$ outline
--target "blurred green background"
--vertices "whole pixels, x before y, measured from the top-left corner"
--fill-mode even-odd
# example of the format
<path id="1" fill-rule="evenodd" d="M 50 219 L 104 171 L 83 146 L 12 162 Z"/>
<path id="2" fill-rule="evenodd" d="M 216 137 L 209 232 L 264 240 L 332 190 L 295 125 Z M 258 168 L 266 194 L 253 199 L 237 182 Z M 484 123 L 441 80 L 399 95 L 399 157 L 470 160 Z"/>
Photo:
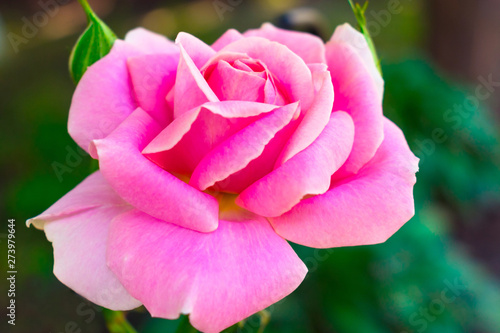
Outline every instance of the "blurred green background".
<path id="1" fill-rule="evenodd" d="M 381 59 L 386 84 L 384 113 L 402 128 L 412 149 L 421 160 L 415 192 L 416 216 L 385 244 L 321 251 L 293 245 L 310 270 L 305 281 L 293 294 L 269 309 L 271 320 L 264 332 L 500 332 L 500 156 L 499 135 L 500 37 L 500 4 L 497 0 L 429 1 L 407 0 L 373 1 L 366 14 Z M 1 285 L 1 332 L 107 332 L 101 309 L 90 304 L 59 282 L 52 273 L 52 248 L 42 232 L 24 226 L 25 220 L 43 211 L 88 175 L 90 158 L 77 156 L 77 146 L 67 134 L 66 121 L 74 86 L 68 74 L 67 63 L 71 48 L 86 24 L 83 12 L 75 0 L 26 0 L 0 3 L 0 87 L 1 95 L 0 150 L 2 223 L 0 238 L 1 253 L 6 253 L 7 218 L 16 218 L 17 264 L 17 318 L 15 327 L 6 324 L 7 288 L 5 276 Z M 356 24 L 346 0 L 327 1 L 275 0 L 139 1 L 89 0 L 96 11 L 120 37 L 135 26 L 143 26 L 174 39 L 178 31 L 187 31 L 210 43 L 229 27 L 243 31 L 269 21 L 284 27 L 309 30 L 328 40 L 336 25 L 347 21 Z M 180 322 L 150 318 L 146 311 L 126 314 L 129 320 L 140 332 L 174 332 Z M 260 326 L 259 317 L 254 315 L 247 322 L 240 332 L 257 332 Z M 67 171 L 58 177 L 53 167 L 68 166 Z M 58 3 L 52 11 L 46 12 L 42 3 Z M 6 260 L 2 259 L 0 266 L 6 272 Z M 34 29 L 26 28 L 27 22 L 34 24 Z"/>

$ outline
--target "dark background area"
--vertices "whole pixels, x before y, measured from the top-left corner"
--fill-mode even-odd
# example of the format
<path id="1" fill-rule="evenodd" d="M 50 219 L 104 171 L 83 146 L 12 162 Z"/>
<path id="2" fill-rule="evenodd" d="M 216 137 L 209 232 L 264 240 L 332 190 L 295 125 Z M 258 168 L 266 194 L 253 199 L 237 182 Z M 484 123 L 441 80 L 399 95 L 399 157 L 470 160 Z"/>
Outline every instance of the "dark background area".
<path id="1" fill-rule="evenodd" d="M 384 113 L 402 128 L 412 149 L 421 160 L 415 191 L 416 215 L 385 244 L 320 251 L 294 245 L 310 271 L 305 281 L 292 295 L 269 309 L 272 319 L 265 332 L 491 332 L 500 332 L 500 149 L 499 143 L 500 85 L 500 2 L 496 0 L 399 0 L 372 0 L 366 15 L 378 50 L 386 83 Z M 6 260 L 1 260 L 1 332 L 107 332 L 101 309 L 93 306 L 59 282 L 52 273 L 52 248 L 42 232 L 24 227 L 25 220 L 40 213 L 80 182 L 89 172 L 91 158 L 76 155 L 77 147 L 67 133 L 66 122 L 74 85 L 69 76 L 67 66 L 70 50 L 87 23 L 85 15 L 76 1 L 60 0 L 26 0 L 0 2 L 0 136 L 1 210 L 0 247 L 5 258 L 6 248 L 7 219 L 16 219 L 17 282 L 16 287 L 17 320 L 15 328 L 6 325 L 7 286 L 5 282 Z M 268 21 L 290 27 L 310 28 L 328 40 L 337 25 L 347 21 L 355 25 L 354 17 L 346 1 L 259 0 L 219 0 L 231 8 L 224 12 L 216 10 L 217 1 L 139 1 L 96 0 L 88 2 L 120 37 L 135 26 L 143 26 L 174 39 L 178 31 L 187 31 L 210 43 L 229 27 L 243 31 Z M 150 318 L 145 310 L 126 315 L 139 332 L 174 332 L 179 322 Z M 251 317 L 241 332 L 258 332 L 257 317 Z M 54 167 L 65 165 L 70 171 L 58 175 Z M 41 3 L 59 4 L 48 12 Z M 443 298 L 444 289 L 454 298 Z"/>

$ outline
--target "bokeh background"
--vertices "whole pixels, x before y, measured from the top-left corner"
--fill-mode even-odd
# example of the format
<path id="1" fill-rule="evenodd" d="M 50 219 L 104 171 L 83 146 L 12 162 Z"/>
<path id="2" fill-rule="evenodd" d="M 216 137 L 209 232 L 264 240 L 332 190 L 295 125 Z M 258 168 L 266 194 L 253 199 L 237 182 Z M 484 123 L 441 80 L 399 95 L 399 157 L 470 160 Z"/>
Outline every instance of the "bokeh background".
<path id="1" fill-rule="evenodd" d="M 268 310 L 272 319 L 264 332 L 433 332 L 500 332 L 500 148 L 498 139 L 500 107 L 500 2 L 496 0 L 372 0 L 366 15 L 378 50 L 386 83 L 384 113 L 402 128 L 412 149 L 421 160 L 415 192 L 416 216 L 384 244 L 331 250 L 318 250 L 294 246 L 310 270 L 305 282 L 291 295 Z M 0 1 L 0 123 L 1 175 L 0 198 L 2 221 L 0 231 L 2 282 L 0 286 L 1 314 L 0 332 L 107 332 L 102 309 L 93 306 L 59 282 L 52 273 L 52 248 L 42 232 L 24 227 L 25 220 L 40 213 L 77 184 L 89 173 L 90 157 L 80 156 L 66 129 L 67 116 L 74 85 L 68 74 L 67 63 L 72 46 L 86 25 L 85 17 L 77 2 L 68 0 Z M 354 25 L 354 17 L 346 0 L 273 0 L 269 1 L 229 0 L 179 1 L 96 0 L 88 2 L 120 37 L 135 26 L 143 26 L 174 39 L 178 31 L 187 31 L 210 43 L 229 27 L 243 31 L 270 21 L 283 27 L 308 30 L 328 39 L 336 25 L 347 21 Z M 5 282 L 7 218 L 17 219 L 17 318 L 15 327 L 6 324 L 7 286 Z M 141 332 L 174 332 L 180 322 L 150 318 L 146 311 L 127 313 L 128 320 Z M 260 318 L 256 316 L 249 319 L 240 332 L 258 332 Z M 46 7 L 43 3 L 56 3 L 57 7 Z"/>

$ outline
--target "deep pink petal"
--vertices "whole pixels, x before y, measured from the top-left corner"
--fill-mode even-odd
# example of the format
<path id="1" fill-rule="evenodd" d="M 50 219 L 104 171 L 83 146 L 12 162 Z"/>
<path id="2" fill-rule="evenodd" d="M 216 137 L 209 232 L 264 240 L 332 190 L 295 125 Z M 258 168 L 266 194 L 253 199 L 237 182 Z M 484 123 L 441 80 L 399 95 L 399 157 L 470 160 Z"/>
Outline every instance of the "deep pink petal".
<path id="1" fill-rule="evenodd" d="M 334 92 L 330 74 L 324 71 L 317 74 L 317 79 L 319 88 L 316 94 L 315 99 L 311 107 L 304 115 L 297 129 L 289 140 L 276 164 L 278 166 L 282 164 L 295 155 L 307 147 L 318 138 L 318 137 L 330 120 L 334 101 Z"/>
<path id="2" fill-rule="evenodd" d="M 375 62 L 372 54 L 365 38 L 360 32 L 347 23 L 337 27 L 331 38 L 331 42 L 344 43 L 350 45 L 355 50 L 362 60 L 365 67 L 374 81 L 381 98 L 383 98 L 384 82 Z"/>
<path id="3" fill-rule="evenodd" d="M 127 66 L 127 59 L 134 56 L 141 55 L 142 51 L 122 41 L 117 40 L 109 54 L 93 65 L 88 68 L 79 83 L 74 93 L 69 113 L 68 126 L 69 133 L 79 146 L 88 152 L 90 142 L 95 139 L 101 139 L 110 133 L 129 115 L 136 109 L 136 104 Z"/>
<path id="4" fill-rule="evenodd" d="M 266 79 L 259 76 L 254 73 L 240 70 L 233 67 L 225 61 L 219 61 L 207 81 L 220 100 L 234 100 L 260 102 L 264 102 L 265 98 L 264 87 L 265 89 Z"/>
<path id="5" fill-rule="evenodd" d="M 331 176 L 346 160 L 352 147 L 354 136 L 354 125 L 350 116 L 344 112 L 336 112 L 331 115 L 331 119 L 320 135 L 313 143 L 267 175 L 251 185 L 240 194 L 236 200 L 238 205 L 259 215 L 269 217 L 279 216 L 291 209 L 306 195 L 315 195 L 324 193 L 329 189 Z"/>
<path id="6" fill-rule="evenodd" d="M 309 33 L 281 29 L 276 27 L 269 23 L 265 23 L 258 29 L 249 30 L 244 33 L 245 38 L 253 36 L 258 37 L 262 37 L 277 42 L 286 46 L 292 51 L 298 55 L 307 63 L 325 63 L 325 49 L 323 41 L 318 37 Z"/>
<path id="7" fill-rule="evenodd" d="M 220 37 L 212 44 L 212 49 L 216 50 L 214 51 L 219 51 L 226 46 L 238 40 L 243 38 L 243 36 L 241 33 L 234 29 L 229 29 Z"/>
<path id="8" fill-rule="evenodd" d="M 128 59 L 128 67 L 132 81 L 136 99 L 140 107 L 150 114 L 156 120 L 161 124 L 165 126 L 173 119 L 173 112 L 167 104 L 166 97 L 168 92 L 174 87 L 179 59 L 179 53 L 178 48 L 174 48 L 171 53 L 156 54 L 133 57 Z"/>
<path id="9" fill-rule="evenodd" d="M 210 87 L 203 76 L 181 44 L 180 45 L 180 57 L 174 90 L 174 118 L 175 118 L 186 112 L 207 102 L 215 102 L 219 100 Z"/>
<path id="10" fill-rule="evenodd" d="M 188 33 L 184 32 L 180 32 L 176 39 L 176 44 L 180 44 L 184 49 L 193 61 L 197 68 L 201 68 L 210 58 L 214 56 L 216 52 L 208 45 L 196 37 Z"/>
<path id="11" fill-rule="evenodd" d="M 257 216 L 249 215 L 220 221 L 218 230 L 205 234 L 196 232 L 167 223 L 162 223 L 144 213 L 133 211 L 124 214 L 113 221 L 109 238 L 108 259 L 109 266 L 131 293 L 142 302 L 153 316 L 175 320 L 180 314 L 190 314 L 190 321 L 196 329 L 208 333 L 219 332 L 256 312 L 265 308 L 278 301 L 293 291 L 304 279 L 307 269 L 286 241 L 277 235 L 266 220 Z"/>
<path id="12" fill-rule="evenodd" d="M 214 147 L 235 133 L 252 123 L 264 114 L 276 108 L 272 105 L 254 102 L 232 101 L 223 101 L 214 103 L 206 103 L 181 115 L 177 118 L 149 143 L 143 152 L 150 159 L 166 170 L 177 173 L 187 175 L 191 174 L 203 157 L 209 153 Z"/>
<path id="13" fill-rule="evenodd" d="M 146 54 L 153 54 L 170 53 L 172 49 L 177 48 L 174 43 L 164 36 L 150 31 L 146 29 L 142 28 L 137 28 L 128 32 L 125 37 L 125 42 L 132 45 L 136 47 Z"/>
<path id="14" fill-rule="evenodd" d="M 327 60 L 335 92 L 334 111 L 345 111 L 351 115 L 355 124 L 355 139 L 352 152 L 348 159 L 338 174 L 348 175 L 358 172 L 374 155 L 383 140 L 383 123 L 382 100 L 375 84 L 360 55 L 349 44 L 331 41 L 326 45 L 327 53 Z"/>
<path id="15" fill-rule="evenodd" d="M 214 197 L 196 190 L 171 174 L 162 169 L 147 159 L 141 152 L 148 143 L 161 131 L 161 127 L 144 111 L 139 108 L 114 131 L 107 138 L 93 141 L 92 153 L 98 155 L 101 172 L 114 190 L 126 201 L 136 208 L 162 220 L 177 224 L 184 227 L 203 232 L 209 232 L 217 229 L 218 213 L 218 203 Z"/>
<path id="16" fill-rule="evenodd" d="M 260 156 L 269 142 L 275 137 L 276 133 L 283 129 L 293 118 L 297 116 L 300 109 L 298 103 L 294 103 L 276 109 L 233 135 L 218 145 L 203 158 L 194 171 L 190 180 L 191 185 L 201 190 L 204 190 L 234 173 L 241 170 L 253 160 Z"/>
<path id="17" fill-rule="evenodd" d="M 220 52 L 234 52 L 245 53 L 252 58 L 260 60 L 269 70 L 275 77 L 279 86 L 282 87 L 290 102 L 300 101 L 303 110 L 307 110 L 310 106 L 313 100 L 314 94 L 314 89 L 311 72 L 303 60 L 297 55 L 291 51 L 287 47 L 276 42 L 272 42 L 262 37 L 250 37 L 241 39 L 230 44 L 223 48 Z"/>
<path id="18" fill-rule="evenodd" d="M 28 225 L 32 223 L 39 229 L 44 229 L 48 240 L 52 242 L 54 250 L 54 273 L 59 280 L 79 294 L 98 305 L 115 310 L 130 310 L 142 304 L 132 297 L 106 265 L 106 247 L 110 222 L 116 216 L 132 208 L 120 199 L 107 183 L 99 172 L 95 172 L 43 213 L 35 218 L 28 220 Z"/>
<path id="19" fill-rule="evenodd" d="M 277 233 L 289 240 L 306 246 L 322 248 L 363 245 L 384 242 L 414 215 L 413 186 L 416 181 L 415 174 L 418 169 L 418 160 L 410 150 L 400 129 L 386 118 L 385 123 L 385 138 L 375 156 L 359 173 L 331 186 L 330 190 L 324 194 L 303 200 L 290 211 L 279 217 L 270 219 Z"/>

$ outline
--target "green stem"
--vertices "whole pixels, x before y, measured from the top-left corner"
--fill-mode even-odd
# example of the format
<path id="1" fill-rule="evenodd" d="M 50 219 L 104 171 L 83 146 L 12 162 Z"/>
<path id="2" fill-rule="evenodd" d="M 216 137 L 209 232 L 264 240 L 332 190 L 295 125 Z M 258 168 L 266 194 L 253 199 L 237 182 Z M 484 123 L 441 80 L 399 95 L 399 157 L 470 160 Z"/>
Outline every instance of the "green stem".
<path id="1" fill-rule="evenodd" d="M 88 4 L 87 0 L 78 0 L 79 4 L 80 3 L 84 10 L 87 16 L 89 21 L 92 19 L 93 15 L 93 11 L 89 4 Z"/>
<path id="2" fill-rule="evenodd" d="M 110 333 L 138 333 L 127 320 L 125 314 L 120 311 L 114 311 L 107 309 L 103 309 L 103 313 L 106 325 Z"/>
<path id="3" fill-rule="evenodd" d="M 357 21 L 360 32 L 363 34 L 374 59 L 377 68 L 382 76 L 382 72 L 378 55 L 377 54 L 375 46 L 372 38 L 367 27 L 367 25 L 365 13 L 368 5 L 368 1 L 366 1 L 362 8 L 358 3 L 354 4 L 352 0 L 348 0 L 349 3 L 353 11 Z"/>
<path id="4" fill-rule="evenodd" d="M 189 321 L 189 317 L 187 316 L 183 316 L 181 319 L 180 323 L 176 331 L 176 333 L 198 333 L 198 329 L 197 331 L 193 326 L 192 327 Z"/>

